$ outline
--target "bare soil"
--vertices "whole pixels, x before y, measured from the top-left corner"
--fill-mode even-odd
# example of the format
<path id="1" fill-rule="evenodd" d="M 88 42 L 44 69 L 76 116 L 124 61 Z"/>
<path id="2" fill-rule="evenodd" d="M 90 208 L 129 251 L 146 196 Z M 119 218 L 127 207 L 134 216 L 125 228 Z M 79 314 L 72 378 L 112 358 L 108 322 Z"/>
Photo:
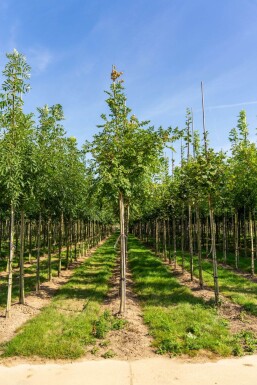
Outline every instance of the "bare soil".
<path id="1" fill-rule="evenodd" d="M 115 330 L 109 332 L 106 341 L 107 339 L 108 347 L 101 347 L 101 341 L 98 345 L 99 350 L 96 355 L 99 357 L 103 355 L 107 350 L 112 350 L 115 354 L 114 359 L 129 360 L 154 357 L 155 355 L 152 346 L 151 348 L 152 339 L 149 335 L 147 326 L 144 324 L 143 320 L 142 311 L 138 300 L 133 290 L 133 284 L 130 271 L 127 271 L 126 287 L 127 289 L 126 312 L 123 317 L 127 323 L 123 329 Z M 119 267 L 118 263 L 111 281 L 111 287 L 106 300 L 103 306 L 103 311 L 106 310 L 110 311 L 115 316 L 120 317 L 119 314 L 120 299 L 119 294 Z"/>

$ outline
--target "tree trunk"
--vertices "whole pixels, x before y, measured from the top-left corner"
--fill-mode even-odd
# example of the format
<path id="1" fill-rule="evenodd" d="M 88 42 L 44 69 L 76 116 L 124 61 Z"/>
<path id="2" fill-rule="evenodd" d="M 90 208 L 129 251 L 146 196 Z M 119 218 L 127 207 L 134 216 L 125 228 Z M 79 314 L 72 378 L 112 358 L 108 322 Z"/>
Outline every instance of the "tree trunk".
<path id="1" fill-rule="evenodd" d="M 51 231 L 51 221 L 52 220 L 48 219 L 47 226 L 47 240 L 48 258 L 48 281 L 51 281 L 52 279 L 52 260 L 51 245 L 52 241 L 51 236 L 52 236 Z"/>
<path id="2" fill-rule="evenodd" d="M 251 248 L 251 276 L 254 277 L 255 273 L 254 253 L 254 245 L 253 228 L 253 224 L 251 210 L 249 210 L 249 228 L 250 232 Z"/>
<path id="3" fill-rule="evenodd" d="M 200 218 L 199 207 L 197 203 L 196 210 L 196 217 L 197 235 L 197 240 L 198 258 L 199 277 L 199 281 L 200 289 L 203 289 L 203 280 L 202 263 L 202 252 L 201 247 L 202 249 L 201 238 L 201 225 Z"/>
<path id="4" fill-rule="evenodd" d="M 181 226 L 181 249 L 182 267 L 182 273 L 184 273 L 185 267 L 185 254 L 184 250 L 185 246 L 185 235 L 184 218 L 184 205 L 183 203 L 182 209 Z"/>
<path id="5" fill-rule="evenodd" d="M 58 276 L 59 278 L 61 274 L 62 264 L 62 247 L 63 229 L 63 212 L 61 215 L 59 226 L 59 237 L 58 254 Z"/>
<path id="6" fill-rule="evenodd" d="M 21 217 L 20 236 L 20 282 L 19 299 L 19 303 L 24 304 L 25 302 L 24 282 L 24 236 L 25 224 L 24 215 L 24 211 L 22 208 L 21 213 Z"/>
<path id="7" fill-rule="evenodd" d="M 194 268 L 193 253 L 193 245 L 192 228 L 192 212 L 191 205 L 189 205 L 188 208 L 188 228 L 189 244 L 190 262 L 190 273 L 191 281 L 193 281 L 193 272 Z"/>
<path id="8" fill-rule="evenodd" d="M 173 233 L 173 250 L 174 266 L 175 271 L 177 268 L 177 254 L 176 237 L 176 221 L 174 213 L 173 215 L 172 221 Z"/>
<path id="9" fill-rule="evenodd" d="M 226 219 L 226 215 L 224 212 L 223 219 L 223 262 L 226 263 L 227 261 L 227 232 Z"/>
<path id="10" fill-rule="evenodd" d="M 239 256 L 238 239 L 238 213 L 236 210 L 234 217 L 234 229 L 235 235 L 234 233 L 235 250 L 235 268 L 238 269 L 239 261 Z"/>
<path id="11" fill-rule="evenodd" d="M 126 242 L 125 227 L 124 218 L 125 220 L 124 205 L 124 198 L 122 193 L 120 193 L 119 196 L 120 219 L 120 257 L 121 267 L 120 288 L 120 314 L 124 314 L 126 310 Z"/>
<path id="12" fill-rule="evenodd" d="M 212 252 L 213 270 L 214 283 L 215 301 L 215 305 L 218 306 L 219 304 L 219 292 L 218 273 L 217 259 L 216 252 L 216 243 L 215 230 L 214 213 L 213 209 L 211 205 L 211 199 L 209 196 L 209 211 L 210 219 L 211 239 L 211 248 Z"/>
<path id="13" fill-rule="evenodd" d="M 42 221 L 41 215 L 41 211 L 39 215 L 38 227 L 38 231 L 37 248 L 37 260 L 36 277 L 36 292 L 38 293 L 40 289 L 40 259 L 41 235 L 41 219 Z"/>
<path id="14" fill-rule="evenodd" d="M 10 216 L 10 222 L 9 243 L 9 248 L 8 269 L 8 288 L 7 299 L 6 314 L 6 318 L 9 318 L 10 314 L 12 296 L 12 292 L 13 276 L 12 267 L 14 252 L 14 243 L 13 245 L 14 239 L 14 206 L 12 202 L 10 207 L 11 211 Z"/>

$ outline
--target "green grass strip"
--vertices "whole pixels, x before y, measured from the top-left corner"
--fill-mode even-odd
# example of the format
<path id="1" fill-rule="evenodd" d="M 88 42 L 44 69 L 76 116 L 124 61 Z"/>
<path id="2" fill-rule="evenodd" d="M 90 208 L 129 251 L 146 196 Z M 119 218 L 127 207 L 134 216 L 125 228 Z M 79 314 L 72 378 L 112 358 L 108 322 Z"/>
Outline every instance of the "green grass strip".
<path id="1" fill-rule="evenodd" d="M 219 264 L 218 268 L 219 288 L 221 293 L 235 303 L 241 305 L 243 309 L 256 316 L 257 316 L 257 284 L 246 278 L 237 274 L 231 270 L 227 269 Z M 202 263 L 203 271 L 203 276 L 204 284 L 212 288 L 214 285 L 213 281 L 212 264 L 212 260 L 203 259 Z M 190 256 L 186 255 L 185 262 L 185 267 L 189 272 L 190 266 L 189 257 Z M 178 251 L 178 262 L 181 266 L 182 262 L 180 253 Z M 194 274 L 198 278 L 198 270 L 196 267 Z M 195 266 L 197 266 L 198 262 L 197 258 L 194 258 Z"/>
<path id="2" fill-rule="evenodd" d="M 113 236 L 108 240 L 88 259 L 77 269 L 69 281 L 59 289 L 57 294 L 52 300 L 50 305 L 43 309 L 39 315 L 25 324 L 14 338 L 3 347 L 4 351 L 3 356 L 37 356 L 55 359 L 60 358 L 76 358 L 80 357 L 84 354 L 87 345 L 93 343 L 96 337 L 96 333 L 102 332 L 110 318 L 108 314 L 100 315 L 100 309 L 101 305 L 108 291 L 110 278 L 116 261 L 116 254 L 113 246 L 116 238 Z"/>
<path id="3" fill-rule="evenodd" d="M 151 335 L 154 339 L 153 345 L 156 349 L 156 352 L 161 354 L 168 353 L 174 355 L 186 353 L 190 355 L 194 355 L 201 350 L 209 351 L 224 356 L 243 354 L 244 351 L 253 351 L 256 347 L 251 335 L 244 334 L 233 336 L 229 331 L 228 321 L 217 315 L 217 311 L 212 307 L 199 298 L 194 297 L 190 289 L 180 284 L 176 278 L 172 276 L 168 268 L 136 239 L 133 237 L 129 237 L 129 264 L 132 272 L 132 276 L 135 283 L 135 290 L 142 303 L 144 320 L 148 326 Z M 247 337 L 250 342 L 246 343 Z"/>

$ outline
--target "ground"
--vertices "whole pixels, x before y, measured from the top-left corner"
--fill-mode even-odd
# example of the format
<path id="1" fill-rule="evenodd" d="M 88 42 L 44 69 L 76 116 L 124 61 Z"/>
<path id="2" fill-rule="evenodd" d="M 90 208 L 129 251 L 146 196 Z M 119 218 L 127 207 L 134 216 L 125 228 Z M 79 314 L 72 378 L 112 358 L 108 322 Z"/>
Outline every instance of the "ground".
<path id="1" fill-rule="evenodd" d="M 0 367 L 0 383 L 7 385 L 28 385 L 33 384 L 41 385 L 70 384 L 75 385 L 85 383 L 89 385 L 121 385 L 150 385 L 154 384 L 163 385 L 216 385 L 255 385 L 257 377 L 257 355 L 247 356 L 240 358 L 219 360 L 215 357 L 207 355 L 203 352 L 198 358 L 172 358 L 156 356 L 151 346 L 151 340 L 147 328 L 143 322 L 141 310 L 137 299 L 133 291 L 133 283 L 128 272 L 127 289 L 127 317 L 129 321 L 124 330 L 111 331 L 108 336 L 108 344 L 115 353 L 115 358 L 106 360 L 101 357 L 106 347 L 97 346 L 97 351 L 92 355 L 90 346 L 86 356 L 77 362 L 57 361 L 52 361 L 36 358 L 27 359 L 15 358 L 2 359 Z M 72 273 L 72 269 L 63 273 L 62 277 L 53 279 L 51 283 L 43 284 L 39 295 L 32 294 L 26 297 L 26 305 L 15 304 L 12 308 L 11 318 L 7 320 L 2 316 L 0 320 L 0 341 L 2 342 L 10 339 L 24 322 L 38 313 L 42 307 L 48 304 L 53 294 L 59 286 L 66 282 Z M 240 307 L 223 298 L 222 302 L 221 313 L 230 320 L 232 327 L 234 331 L 244 327 L 245 323 L 240 320 Z M 119 280 L 119 271 L 117 264 L 108 296 L 103 306 L 103 310 L 107 309 L 116 315 L 119 310 L 118 288 Z M 195 295 L 208 299 L 213 293 L 207 289 L 199 291 L 196 279 L 191 283 L 188 274 L 182 276 L 178 268 L 177 275 L 178 279 L 193 290 Z M 250 322 L 255 332 L 256 330 L 255 317 L 249 318 L 248 327 Z"/>

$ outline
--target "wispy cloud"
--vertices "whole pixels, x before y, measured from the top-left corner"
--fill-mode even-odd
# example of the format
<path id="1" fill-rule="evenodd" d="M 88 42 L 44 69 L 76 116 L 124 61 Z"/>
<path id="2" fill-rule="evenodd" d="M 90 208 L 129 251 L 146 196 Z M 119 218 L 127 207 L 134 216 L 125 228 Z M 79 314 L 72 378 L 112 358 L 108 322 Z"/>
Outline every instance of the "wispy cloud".
<path id="1" fill-rule="evenodd" d="M 242 106 L 254 105 L 257 104 L 257 101 L 248 101 L 244 102 L 229 104 L 225 104 L 213 106 L 206 106 L 207 111 L 208 110 L 221 109 L 237 107 Z"/>
<path id="2" fill-rule="evenodd" d="M 20 27 L 19 22 L 15 21 L 11 26 L 9 32 L 9 36 L 8 40 L 7 49 L 9 51 L 13 51 L 14 48 L 18 48 L 17 45 L 17 37 L 19 33 L 19 29 Z"/>
<path id="3" fill-rule="evenodd" d="M 44 72 L 53 60 L 53 57 L 49 50 L 45 48 L 32 48 L 28 51 L 28 55 L 29 59 L 28 61 L 32 68 L 35 73 L 39 73 Z"/>

